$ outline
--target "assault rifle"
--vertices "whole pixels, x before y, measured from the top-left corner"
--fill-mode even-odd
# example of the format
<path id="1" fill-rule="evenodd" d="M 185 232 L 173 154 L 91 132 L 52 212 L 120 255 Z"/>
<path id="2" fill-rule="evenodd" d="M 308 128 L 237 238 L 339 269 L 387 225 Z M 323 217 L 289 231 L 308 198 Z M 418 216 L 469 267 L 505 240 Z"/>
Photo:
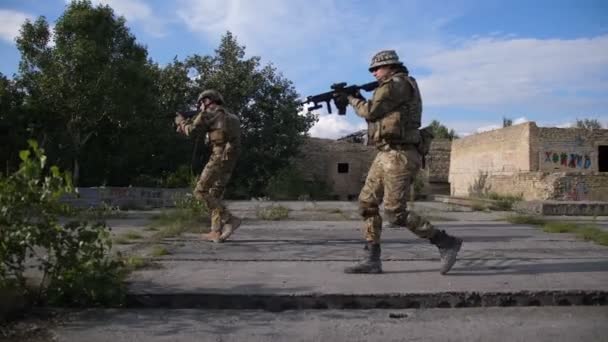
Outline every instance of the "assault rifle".
<path id="1" fill-rule="evenodd" d="M 195 116 L 199 113 L 199 110 L 191 110 L 189 111 L 178 111 L 174 116 L 177 114 L 178 114 L 185 118 L 186 119 L 191 118 Z"/>
<path id="2" fill-rule="evenodd" d="M 315 104 L 308 108 L 308 112 L 321 108 L 324 101 L 327 105 L 328 113 L 332 114 L 331 103 L 333 99 L 339 115 L 345 115 L 347 104 L 341 101 L 335 101 L 338 95 L 343 94 L 355 96 L 359 94 L 359 90 L 372 91 L 378 87 L 378 82 L 372 82 L 361 85 L 353 85 L 347 86 L 347 83 L 343 82 L 339 83 L 336 83 L 331 86 L 332 91 L 310 96 L 300 103 L 302 105 L 310 103 Z"/>

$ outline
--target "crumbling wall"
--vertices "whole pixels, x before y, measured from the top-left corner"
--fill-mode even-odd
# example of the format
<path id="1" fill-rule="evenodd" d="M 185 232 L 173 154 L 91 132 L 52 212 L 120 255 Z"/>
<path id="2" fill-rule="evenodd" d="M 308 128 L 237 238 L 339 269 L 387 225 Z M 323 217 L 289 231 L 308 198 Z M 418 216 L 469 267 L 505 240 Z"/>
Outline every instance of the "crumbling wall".
<path id="1" fill-rule="evenodd" d="M 329 139 L 309 138 L 301 148 L 301 154 L 295 160 L 295 167 L 307 180 L 312 181 L 321 179 L 327 183 L 332 190 L 335 199 L 346 200 L 351 200 L 356 199 L 365 180 L 366 175 L 377 152 L 376 148 L 358 143 L 352 143 L 344 141 L 338 141 Z M 342 164 L 342 168 L 340 171 L 338 164 Z M 344 165 L 348 165 L 345 173 Z"/>
<path id="2" fill-rule="evenodd" d="M 534 123 L 530 122 L 522 124 L 452 140 L 451 156 L 449 174 L 449 180 L 451 188 L 451 194 L 457 196 L 468 196 L 470 188 L 481 173 L 490 176 L 507 176 L 519 173 L 534 171 L 530 156 L 530 135 L 532 130 L 536 128 Z"/>

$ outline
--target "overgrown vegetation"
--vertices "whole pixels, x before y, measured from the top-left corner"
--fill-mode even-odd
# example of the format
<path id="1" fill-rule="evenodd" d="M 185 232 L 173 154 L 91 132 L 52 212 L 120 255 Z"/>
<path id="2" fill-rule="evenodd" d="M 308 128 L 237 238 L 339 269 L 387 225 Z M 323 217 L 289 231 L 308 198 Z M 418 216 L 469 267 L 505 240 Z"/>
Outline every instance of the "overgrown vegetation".
<path id="1" fill-rule="evenodd" d="M 576 127 L 578 128 L 582 128 L 591 130 L 596 129 L 601 129 L 603 128 L 601 123 L 596 119 L 576 119 Z"/>
<path id="2" fill-rule="evenodd" d="M 529 215 L 514 215 L 507 218 L 508 221 L 515 224 L 528 224 L 542 227 L 543 231 L 551 233 L 570 233 L 575 234 L 576 237 L 586 240 L 595 242 L 601 245 L 608 246 L 608 232 L 604 231 L 594 224 L 589 223 L 563 222 L 548 221 L 541 217 Z"/>
<path id="3" fill-rule="evenodd" d="M 472 206 L 473 210 L 484 210 L 488 209 L 493 210 L 501 210 L 506 211 L 511 210 L 515 202 L 521 201 L 523 199 L 523 195 L 504 195 L 491 191 L 491 186 L 488 181 L 489 175 L 487 172 L 479 171 L 478 175 L 468 189 L 469 197 L 473 198 L 474 202 Z M 492 202 L 484 203 L 484 199 L 492 200 Z"/>
<path id="4" fill-rule="evenodd" d="M 487 182 L 489 175 L 488 173 L 480 170 L 477 177 L 476 177 L 471 185 L 469 185 L 468 192 L 470 197 L 479 197 L 477 198 L 486 197 L 490 190 L 491 186 Z"/>
<path id="5" fill-rule="evenodd" d="M 176 200 L 176 209 L 166 210 L 152 218 L 152 222 L 145 229 L 155 232 L 150 240 L 159 240 L 165 238 L 177 236 L 185 232 L 206 233 L 209 229 L 209 225 L 208 221 L 209 217 L 208 210 L 204 204 L 196 199 L 190 193 Z"/>
<path id="6" fill-rule="evenodd" d="M 21 165 L 14 174 L 0 177 L 0 283 L 7 284 L 13 283 L 22 289 L 31 289 L 25 274 L 27 270 L 26 264 L 35 265 L 40 275 L 40 281 L 34 286 L 35 292 L 26 293 L 34 296 L 36 300 L 54 305 L 78 306 L 121 305 L 126 290 L 123 281 L 127 271 L 123 259 L 110 257 L 111 242 L 109 229 L 101 222 L 71 221 L 64 224 L 59 223 L 58 215 L 67 209 L 59 201 L 60 197 L 73 191 L 70 174 L 61 172 L 57 166 L 48 167 L 46 155 L 36 142 L 29 140 L 29 149 L 20 152 Z"/>
<path id="7" fill-rule="evenodd" d="M 287 219 L 289 215 L 289 209 L 285 207 L 278 205 L 280 206 L 271 206 L 262 208 L 258 208 L 256 215 L 259 219 L 266 220 L 274 220 L 272 221 Z"/>
<path id="8" fill-rule="evenodd" d="M 490 209 L 495 210 L 499 210 L 508 211 L 512 209 L 514 204 L 519 201 L 523 200 L 523 195 L 504 195 L 493 192 L 488 192 L 486 198 L 494 201 L 489 207 Z"/>
<path id="9" fill-rule="evenodd" d="M 28 136 L 37 139 L 52 161 L 63 169 L 72 170 L 77 186 L 142 186 L 187 187 L 192 177 L 200 172 L 209 152 L 203 137 L 189 139 L 176 134 L 168 114 L 191 107 L 202 90 L 212 88 L 219 90 L 225 98 L 227 107 L 240 117 L 242 125 L 242 153 L 225 196 L 235 198 L 262 197 L 271 177 L 288 165 L 290 159 L 297 154 L 307 132 L 317 119 L 313 113 L 299 113 L 299 95 L 290 81 L 270 63 L 262 64 L 260 56 L 246 56 L 246 50 L 229 31 L 225 33 L 216 49 L 205 55 L 192 55 L 161 66 L 149 58 L 147 49 L 129 29 L 124 18 L 116 15 L 110 6 L 84 0 L 70 1 L 55 23 L 49 23 L 44 16 L 24 23 L 16 40 L 21 57 L 18 71 L 12 80 L 0 73 L 0 134 L 0 158 L 3 170 L 16 171 L 19 162 L 17 152 L 25 147 Z"/>
<path id="10" fill-rule="evenodd" d="M 264 192 L 265 192 L 270 199 L 275 200 L 326 200 L 331 199 L 332 188 L 327 183 L 320 179 L 315 179 L 312 181 L 307 181 L 298 170 L 290 165 L 271 178 Z"/>
<path id="11" fill-rule="evenodd" d="M 412 182 L 410 194 L 410 200 L 413 201 L 417 199 L 419 199 L 423 197 L 423 193 L 425 186 L 425 178 L 422 172 L 418 172 L 414 178 Z"/>
<path id="12" fill-rule="evenodd" d="M 543 218 L 539 216 L 531 215 L 511 215 L 507 217 L 507 221 L 514 224 L 524 224 L 537 225 L 541 226 L 548 222 Z"/>
<path id="13" fill-rule="evenodd" d="M 471 205 L 471 209 L 474 211 L 484 211 L 489 210 L 488 206 L 482 201 L 478 199 L 476 199 L 472 201 Z"/>
<path id="14" fill-rule="evenodd" d="M 171 254 L 170 253 L 165 247 L 157 245 L 154 245 L 151 250 L 150 253 L 150 255 L 154 257 L 158 257 L 163 256 Z"/>
<path id="15" fill-rule="evenodd" d="M 431 128 L 435 139 L 450 139 L 448 140 L 458 139 L 459 137 L 453 129 L 448 129 L 445 125 L 441 124 L 438 120 L 433 120 L 429 125 Z"/>

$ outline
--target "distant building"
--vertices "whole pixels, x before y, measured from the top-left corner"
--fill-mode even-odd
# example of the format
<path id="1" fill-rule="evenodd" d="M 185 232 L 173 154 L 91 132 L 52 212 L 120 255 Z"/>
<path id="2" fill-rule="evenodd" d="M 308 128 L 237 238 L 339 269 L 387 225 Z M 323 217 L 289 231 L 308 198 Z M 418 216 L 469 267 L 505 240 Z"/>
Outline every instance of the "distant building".
<path id="1" fill-rule="evenodd" d="M 308 138 L 301 149 L 302 155 L 295 160 L 295 167 L 304 177 L 308 181 L 312 182 L 320 180 L 325 182 L 332 190 L 331 197 L 336 200 L 356 200 L 360 190 L 364 183 L 369 168 L 377 152 L 375 148 L 361 144 L 344 141 L 339 141 L 328 139 L 312 138 Z"/>
<path id="2" fill-rule="evenodd" d="M 527 200 L 608 200 L 608 129 L 593 130 L 573 128 L 558 128 L 538 127 L 533 121 L 478 134 L 454 140 L 452 144 L 449 177 L 452 196 L 467 196 L 472 192 L 478 191 L 493 192 L 500 194 L 521 196 Z"/>
<path id="3" fill-rule="evenodd" d="M 312 182 L 322 180 L 332 189 L 332 197 L 337 200 L 356 200 L 367 176 L 368 171 L 377 152 L 375 147 L 366 145 L 367 131 L 361 130 L 335 140 L 314 138 L 307 139 L 301 150 L 301 156 L 296 159 L 296 167 L 306 180 Z M 420 171 L 426 184 L 423 193 L 444 194 L 449 194 L 448 176 L 450 159 L 450 140 L 437 140 L 432 143 L 430 152 L 426 159 L 426 168 Z"/>
<path id="4" fill-rule="evenodd" d="M 425 159 L 425 166 L 420 173 L 425 183 L 425 187 L 422 193 L 429 194 L 449 194 L 450 188 L 448 181 L 450 162 L 451 141 L 447 139 L 436 139 L 432 141 L 429 153 Z M 338 141 L 345 141 L 353 143 L 367 144 L 367 130 L 361 130 L 345 136 L 338 139 Z"/>

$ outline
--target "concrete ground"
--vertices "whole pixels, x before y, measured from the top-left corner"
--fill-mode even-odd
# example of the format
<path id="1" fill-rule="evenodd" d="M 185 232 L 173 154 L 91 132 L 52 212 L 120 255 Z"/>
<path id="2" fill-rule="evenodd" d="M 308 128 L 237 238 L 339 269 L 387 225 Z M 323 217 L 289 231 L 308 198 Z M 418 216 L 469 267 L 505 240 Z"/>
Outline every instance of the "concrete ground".
<path id="1" fill-rule="evenodd" d="M 509 213 L 501 212 L 471 212 L 464 208 L 431 202 L 414 204 L 418 211 L 431 217 L 438 217 L 444 221 L 435 221 L 437 227 L 462 238 L 465 242 L 454 269 L 446 276 L 438 275 L 439 257 L 437 249 L 427 241 L 416 237 L 406 229 L 385 227 L 383 231 L 382 257 L 385 273 L 381 275 L 349 275 L 342 272 L 343 268 L 356 262 L 362 255 L 361 221 L 349 219 L 356 214 L 356 205 L 352 202 L 283 202 L 279 204 L 266 202 L 235 202 L 230 205 L 235 213 L 247 219 L 231 240 L 223 244 L 214 244 L 199 240 L 198 234 L 186 234 L 162 242 L 171 254 L 154 259 L 162 266 L 135 272 L 131 278 L 131 293 L 152 302 L 154 297 L 174 296 L 177 301 L 186 294 L 192 302 L 192 295 L 275 295 L 297 296 L 302 295 L 333 295 L 337 294 L 387 296 L 395 294 L 427 294 L 456 292 L 499 293 L 514 293 L 525 291 L 608 291 L 608 248 L 579 240 L 568 234 L 551 234 L 529 225 L 515 225 L 499 220 Z M 254 220 L 256 210 L 270 205 L 280 205 L 291 209 L 288 219 L 277 221 Z"/>
<path id="2" fill-rule="evenodd" d="M 378 341 L 387 342 L 396 341 L 536 341 L 540 342 L 583 341 L 605 341 L 608 333 L 608 307 L 597 307 L 477 308 L 459 309 L 377 310 L 310 310 L 275 313 L 261 311 L 205 310 L 180 309 L 176 310 L 91 310 L 70 314 L 52 336 L 58 341 L 116 342 L 185 341 L 259 342 L 306 341 Z"/>
<path id="3" fill-rule="evenodd" d="M 464 245 L 454 269 L 446 276 L 438 275 L 439 257 L 435 247 L 404 229 L 387 227 L 383 231 L 382 257 L 385 273 L 380 275 L 346 275 L 341 270 L 359 260 L 362 250 L 361 225 L 354 202 L 282 202 L 245 201 L 230 203 L 230 209 L 246 220 L 231 240 L 221 245 L 201 241 L 198 234 L 187 233 L 160 241 L 170 254 L 152 258 L 156 266 L 137 271 L 130 276 L 129 309 L 72 311 L 63 322 L 51 329 L 57 341 L 181 341 L 200 340 L 223 341 L 400 341 L 408 340 L 457 341 L 507 340 L 512 341 L 602 341 L 607 336 L 608 300 L 608 248 L 577 239 L 572 234 L 551 234 L 529 225 L 514 225 L 503 221 L 509 212 L 473 212 L 468 208 L 432 202 L 415 203 L 413 208 L 432 219 L 437 227 L 462 238 Z M 151 213 L 139 213 L 108 222 L 117 232 L 144 230 Z M 288 219 L 266 222 L 257 218 L 260 209 L 279 205 L 289 209 Z M 595 222 L 608 227 L 608 219 L 600 216 Z"/>

